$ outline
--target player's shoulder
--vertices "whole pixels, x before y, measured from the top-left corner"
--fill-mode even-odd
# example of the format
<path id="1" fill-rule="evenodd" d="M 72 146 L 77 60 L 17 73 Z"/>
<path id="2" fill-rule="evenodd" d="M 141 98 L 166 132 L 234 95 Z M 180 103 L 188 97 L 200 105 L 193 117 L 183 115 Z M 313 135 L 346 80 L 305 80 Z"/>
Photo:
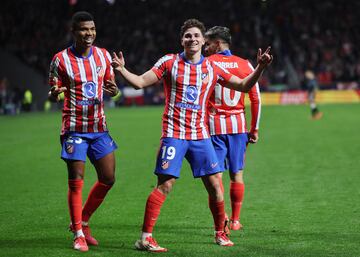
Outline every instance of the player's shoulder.
<path id="1" fill-rule="evenodd" d="M 237 62 L 239 67 L 240 68 L 244 70 L 251 70 L 249 71 L 253 70 L 253 67 L 249 60 L 241 57 L 239 56 L 233 55 L 233 60 Z"/>
<path id="2" fill-rule="evenodd" d="M 57 61 L 55 62 L 60 63 L 63 59 L 64 54 L 67 55 L 68 53 L 68 49 L 70 48 L 66 48 L 60 51 L 55 54 L 54 55 L 52 59 L 52 63 L 53 62 Z"/>
<path id="3" fill-rule="evenodd" d="M 108 50 L 104 48 L 96 46 L 93 46 L 93 52 L 96 53 L 103 53 L 101 54 L 106 55 L 110 56 L 110 54 Z"/>
<path id="4" fill-rule="evenodd" d="M 236 55 L 232 55 L 232 58 L 238 62 L 241 63 L 247 64 L 249 61 L 249 60 Z"/>
<path id="5" fill-rule="evenodd" d="M 175 54 L 169 53 L 171 54 L 167 54 L 158 59 L 158 60 L 154 65 L 155 67 L 159 67 L 165 63 L 174 61 L 176 59 L 177 55 Z"/>

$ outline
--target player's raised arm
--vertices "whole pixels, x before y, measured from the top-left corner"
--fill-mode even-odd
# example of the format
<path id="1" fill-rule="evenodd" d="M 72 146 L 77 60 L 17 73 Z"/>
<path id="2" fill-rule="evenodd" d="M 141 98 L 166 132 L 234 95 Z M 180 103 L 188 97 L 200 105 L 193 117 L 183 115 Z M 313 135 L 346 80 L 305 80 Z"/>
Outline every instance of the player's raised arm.
<path id="1" fill-rule="evenodd" d="M 236 76 L 232 76 L 229 81 L 229 83 L 225 86 L 232 89 L 239 91 L 245 92 L 249 92 L 249 91 L 253 85 L 254 86 L 261 76 L 266 67 L 272 63 L 273 57 L 270 53 L 270 51 L 271 47 L 269 46 L 263 54 L 262 51 L 259 47 L 257 55 L 257 61 L 258 63 L 254 71 L 245 78 L 244 79 L 240 79 L 240 78 Z"/>
<path id="2" fill-rule="evenodd" d="M 152 85 L 159 81 L 159 80 L 155 73 L 151 70 L 149 70 L 141 75 L 140 76 L 133 73 L 132 73 L 125 68 L 125 61 L 122 52 L 120 51 L 118 55 L 114 52 L 113 53 L 112 63 L 111 64 L 115 71 L 117 71 L 123 76 L 126 81 L 132 85 L 135 89 L 139 89 L 147 87 Z"/>

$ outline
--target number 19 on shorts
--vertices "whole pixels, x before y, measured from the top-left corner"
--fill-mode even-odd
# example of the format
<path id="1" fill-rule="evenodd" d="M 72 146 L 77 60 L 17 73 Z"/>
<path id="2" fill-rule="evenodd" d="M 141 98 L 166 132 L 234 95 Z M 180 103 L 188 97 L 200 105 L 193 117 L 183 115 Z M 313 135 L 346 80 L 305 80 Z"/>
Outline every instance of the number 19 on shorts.
<path id="1" fill-rule="evenodd" d="M 176 151 L 175 147 L 171 146 L 167 147 L 169 146 L 163 146 L 162 149 L 162 157 L 160 158 L 170 160 L 174 159 L 176 152 Z"/>

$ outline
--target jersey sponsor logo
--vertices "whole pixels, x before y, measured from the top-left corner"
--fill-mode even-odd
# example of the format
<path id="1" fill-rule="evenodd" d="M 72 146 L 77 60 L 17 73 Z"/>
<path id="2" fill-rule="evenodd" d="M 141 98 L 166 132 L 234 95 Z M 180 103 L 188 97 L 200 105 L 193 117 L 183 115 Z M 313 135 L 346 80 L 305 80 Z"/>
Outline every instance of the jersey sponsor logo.
<path id="1" fill-rule="evenodd" d="M 200 110 L 201 108 L 201 106 L 200 105 L 184 103 L 179 102 L 174 105 L 180 108 L 191 109 L 196 110 Z"/>
<path id="2" fill-rule="evenodd" d="M 77 100 L 76 103 L 78 105 L 84 106 L 97 105 L 101 104 L 101 101 L 99 99 L 95 98 L 94 100 Z"/>
<path id="3" fill-rule="evenodd" d="M 221 67 L 226 69 L 229 68 L 239 68 L 239 67 L 237 62 L 221 62 L 215 61 L 215 65 L 216 64 Z"/>
<path id="4" fill-rule="evenodd" d="M 83 91 L 86 97 L 90 99 L 94 98 L 95 96 L 96 88 L 96 84 L 92 81 L 88 82 L 87 81 L 84 85 L 83 83 Z"/>
<path id="5" fill-rule="evenodd" d="M 199 93 L 197 88 L 195 87 L 197 86 L 195 86 L 190 85 L 186 87 L 186 99 L 187 101 L 192 103 L 196 101 L 198 97 Z"/>

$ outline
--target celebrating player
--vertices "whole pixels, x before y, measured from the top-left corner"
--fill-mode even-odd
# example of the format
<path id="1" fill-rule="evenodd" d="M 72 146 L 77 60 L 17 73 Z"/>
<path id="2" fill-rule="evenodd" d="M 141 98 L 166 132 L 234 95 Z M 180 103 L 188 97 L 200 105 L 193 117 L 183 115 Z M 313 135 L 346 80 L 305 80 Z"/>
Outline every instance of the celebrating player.
<path id="1" fill-rule="evenodd" d="M 51 87 L 48 97 L 52 102 L 59 101 L 59 94 L 64 92 L 65 96 L 62 117 L 61 143 L 62 145 L 61 158 L 66 162 L 68 171 L 68 202 L 71 221 L 70 227 L 74 235 L 73 249 L 81 251 L 88 251 L 88 245 L 98 245 L 97 240 L 92 237 L 88 223 L 91 216 L 100 205 L 115 182 L 115 163 L 114 150 L 118 147 L 108 133 L 104 112 L 103 91 L 114 97 L 119 91 L 114 81 L 113 69 L 110 64 L 111 60 L 110 54 L 104 49 L 93 46 L 96 35 L 95 23 L 92 15 L 86 12 L 76 12 L 72 18 L 72 33 L 75 43 L 70 47 L 56 54 L 51 63 L 49 77 L 49 83 Z M 92 188 L 85 204 L 82 209 L 82 192 L 86 155 L 90 159 L 97 172 L 98 180 Z"/>
<path id="2" fill-rule="evenodd" d="M 258 139 L 258 131 L 261 105 L 260 92 L 258 84 L 251 88 L 248 94 L 251 104 L 251 128 L 248 134 L 245 118 L 245 94 L 228 88 L 224 87 L 224 81 L 220 81 L 215 87 L 213 94 L 211 95 L 208 107 L 209 115 L 209 125 L 211 137 L 219 162 L 219 166 L 222 171 L 229 169 L 230 181 L 230 194 L 232 214 L 230 221 L 230 229 L 234 230 L 238 230 L 242 228 L 240 221 L 240 214 L 245 188 L 243 178 L 243 170 L 247 143 L 256 143 Z M 220 66 L 226 68 L 230 73 L 242 78 L 244 78 L 253 72 L 254 69 L 248 60 L 245 60 L 232 54 L 230 50 L 231 40 L 231 35 L 229 29 L 225 27 L 215 26 L 208 30 L 205 34 L 205 53 L 212 60 Z M 222 173 L 216 174 L 220 180 L 220 185 L 223 191 Z"/>
<path id="3" fill-rule="evenodd" d="M 259 64 L 251 75 L 244 79 L 236 77 L 201 55 L 201 49 L 205 42 L 204 38 L 205 28 L 201 22 L 195 19 L 186 20 L 181 29 L 180 36 L 184 52 L 177 54 L 168 54 L 159 59 L 152 69 L 139 76 L 128 71 L 125 67 L 125 61 L 121 51 L 118 55 L 114 53 L 112 65 L 134 88 L 139 89 L 152 85 L 163 78 L 166 102 L 163 116 L 162 137 L 155 170 L 158 179 L 156 188 L 152 191 L 147 200 L 141 237 L 135 244 L 136 249 L 157 252 L 163 252 L 168 250 L 158 245 L 152 234 L 153 228 L 159 216 L 161 207 L 179 175 L 184 157 L 188 160 L 195 178 L 201 178 L 209 194 L 210 206 L 215 225 L 215 242 L 222 246 L 232 246 L 233 244 L 224 232 L 224 222 L 225 216 L 223 196 L 216 174 L 220 171 L 216 155 L 210 139 L 207 123 L 207 116 L 206 109 L 209 98 L 217 81 L 222 80 L 229 82 L 228 87 L 247 92 L 256 82 L 265 68 L 271 61 L 272 57 L 267 49 L 263 55 L 259 49 L 258 58 Z"/>

